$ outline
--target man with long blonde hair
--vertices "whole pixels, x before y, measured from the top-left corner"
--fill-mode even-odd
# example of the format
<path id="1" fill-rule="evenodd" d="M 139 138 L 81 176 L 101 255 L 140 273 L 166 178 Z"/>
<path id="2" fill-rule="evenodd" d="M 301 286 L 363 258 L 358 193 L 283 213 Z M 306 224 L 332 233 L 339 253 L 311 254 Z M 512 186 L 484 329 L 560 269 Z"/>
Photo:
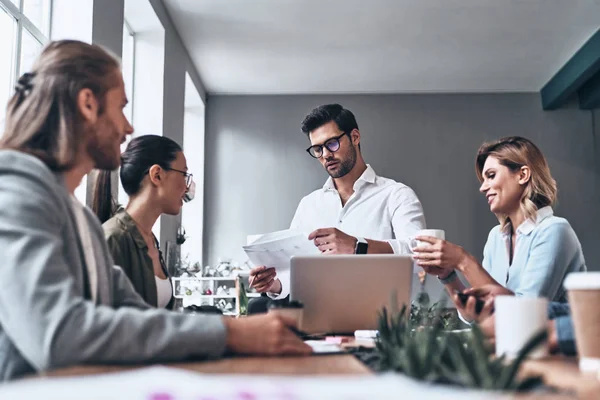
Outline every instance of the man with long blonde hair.
<path id="1" fill-rule="evenodd" d="M 4 284 L 0 296 L 0 379 L 5 380 L 40 371 L 80 364 L 135 363 L 178 361 L 191 357 L 219 357 L 225 352 L 275 355 L 282 354 L 307 354 L 311 349 L 287 328 L 294 321 L 270 315 L 237 320 L 218 316 L 190 316 L 149 307 L 135 291 L 121 269 L 113 265 L 99 222 L 73 195 L 82 178 L 94 168 L 115 170 L 120 164 L 120 145 L 133 130 L 123 113 L 127 100 L 118 60 L 100 47 L 76 41 L 51 42 L 44 50 L 31 71 L 20 78 L 7 109 L 6 130 L 0 142 L 0 246 L 3 250 L 0 272 Z"/>

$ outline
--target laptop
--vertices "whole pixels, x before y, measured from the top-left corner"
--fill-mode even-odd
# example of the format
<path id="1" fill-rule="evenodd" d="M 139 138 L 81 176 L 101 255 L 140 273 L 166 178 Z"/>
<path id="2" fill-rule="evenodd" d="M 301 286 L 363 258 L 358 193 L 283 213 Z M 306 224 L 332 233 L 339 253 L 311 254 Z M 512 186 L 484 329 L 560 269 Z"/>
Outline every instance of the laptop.
<path id="1" fill-rule="evenodd" d="M 290 299 L 304 303 L 304 311 L 300 330 L 309 334 L 353 334 L 357 330 L 376 330 L 378 313 L 384 307 L 390 308 L 391 292 L 396 291 L 399 304 L 410 305 L 413 270 L 413 261 L 410 256 L 392 255 L 316 255 L 312 256 L 296 256 L 291 258 L 290 285 Z"/>

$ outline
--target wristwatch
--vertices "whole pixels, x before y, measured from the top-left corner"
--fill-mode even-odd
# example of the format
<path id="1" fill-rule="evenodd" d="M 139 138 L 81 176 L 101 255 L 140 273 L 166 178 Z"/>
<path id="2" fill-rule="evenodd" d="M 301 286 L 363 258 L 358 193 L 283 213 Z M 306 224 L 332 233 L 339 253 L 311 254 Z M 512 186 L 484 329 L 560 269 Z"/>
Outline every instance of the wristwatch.
<path id="1" fill-rule="evenodd" d="M 368 243 L 365 239 L 361 237 L 357 237 L 357 241 L 355 249 L 355 254 L 367 254 L 368 247 Z"/>
<path id="2" fill-rule="evenodd" d="M 442 277 L 438 276 L 439 281 L 443 284 L 445 284 L 443 285 L 451 283 L 454 281 L 458 278 L 458 276 L 455 270 L 452 270 L 451 273 L 446 276 L 447 277 L 441 278 Z"/>

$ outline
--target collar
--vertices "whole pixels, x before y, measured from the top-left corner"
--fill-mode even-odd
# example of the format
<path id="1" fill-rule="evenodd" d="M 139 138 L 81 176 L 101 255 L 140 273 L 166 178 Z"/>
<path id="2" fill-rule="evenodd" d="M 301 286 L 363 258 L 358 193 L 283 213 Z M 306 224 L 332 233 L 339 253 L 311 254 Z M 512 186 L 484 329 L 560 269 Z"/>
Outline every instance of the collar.
<path id="1" fill-rule="evenodd" d="M 372 167 L 367 163 L 367 168 L 354 184 L 354 188 L 355 190 L 366 183 L 375 183 L 377 175 Z M 332 190 L 335 191 L 336 189 L 333 179 L 330 176 L 325 183 L 323 187 L 323 191 L 328 191 Z"/>
<path id="2" fill-rule="evenodd" d="M 528 235 L 544 220 L 554 215 L 553 210 L 551 206 L 547 206 L 542 208 L 537 211 L 535 221 L 530 218 L 524 221 L 517 229 L 517 235 L 523 234 L 524 235 Z M 508 224 L 504 229 L 502 233 L 505 236 L 509 235 L 510 229 L 509 230 L 510 224 Z"/>
<path id="3" fill-rule="evenodd" d="M 117 220 L 122 229 L 130 233 L 132 236 L 138 248 L 142 249 L 146 249 L 148 248 L 147 244 L 142 235 L 136 223 L 130 215 L 126 211 L 123 207 L 119 207 L 117 211 L 114 216 Z"/>

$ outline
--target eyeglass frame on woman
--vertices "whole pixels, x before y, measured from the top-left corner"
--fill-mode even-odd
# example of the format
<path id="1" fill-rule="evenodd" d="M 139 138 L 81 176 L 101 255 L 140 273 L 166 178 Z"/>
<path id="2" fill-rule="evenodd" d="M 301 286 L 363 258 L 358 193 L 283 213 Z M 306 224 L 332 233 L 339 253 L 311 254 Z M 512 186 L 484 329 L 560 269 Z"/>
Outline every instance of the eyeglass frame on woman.
<path id="1" fill-rule="evenodd" d="M 350 133 L 344 131 L 340 136 L 330 138 L 320 145 L 313 145 L 306 149 L 310 156 L 316 159 L 322 158 L 323 154 L 323 148 L 325 147 L 329 151 L 333 153 L 339 151 L 340 147 L 341 147 L 340 140 L 343 136 L 348 135 L 351 139 Z M 318 148 L 321 154 L 318 156 L 313 155 L 310 150 Z M 332 144 L 333 143 L 337 143 L 337 149 L 333 150 L 329 148 L 328 144 Z"/>
<path id="2" fill-rule="evenodd" d="M 173 168 L 165 168 L 165 170 L 168 170 L 178 172 L 182 174 L 183 174 L 186 179 L 186 188 L 189 188 L 191 185 L 193 181 L 193 174 L 191 173 Z"/>

